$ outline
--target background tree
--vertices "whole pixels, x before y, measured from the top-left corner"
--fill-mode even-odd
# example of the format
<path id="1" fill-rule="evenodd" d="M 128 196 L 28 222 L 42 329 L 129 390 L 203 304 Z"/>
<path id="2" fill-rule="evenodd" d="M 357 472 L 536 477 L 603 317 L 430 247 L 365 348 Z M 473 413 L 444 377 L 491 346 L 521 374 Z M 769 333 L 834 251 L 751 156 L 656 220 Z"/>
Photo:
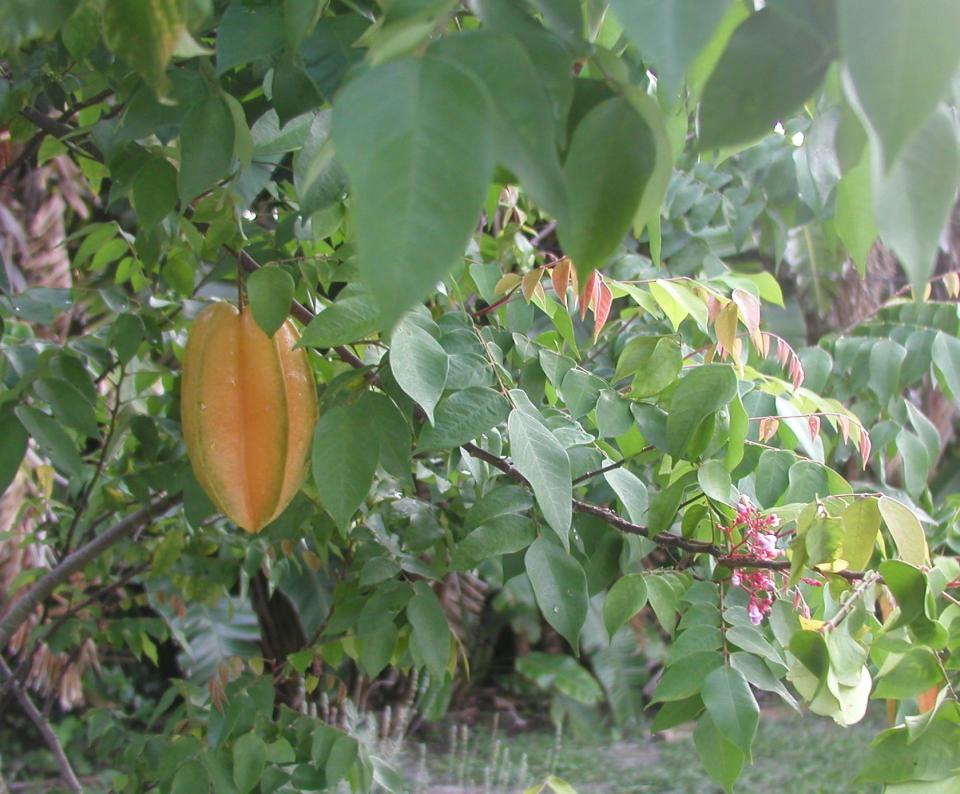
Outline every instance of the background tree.
<path id="1" fill-rule="evenodd" d="M 859 778 L 894 790 L 955 787 L 960 716 L 954 690 L 958 568 L 952 432 L 960 355 L 959 279 L 951 217 L 958 185 L 956 101 L 960 7 L 950 0 L 846 0 L 695 3 L 659 0 L 262 0 L 15 0 L 0 22 L 3 228 L 0 488 L 3 493 L 0 694 L 17 780 L 55 772 L 68 789 L 206 791 L 409 790 L 382 741 L 409 728 L 413 714 L 439 719 L 469 683 L 493 679 L 503 661 L 550 697 L 553 719 L 582 725 L 598 701 L 619 724 L 639 724 L 650 662 L 660 664 L 653 731 L 694 720 L 696 749 L 709 775 L 729 790 L 752 755 L 762 690 L 847 726 L 863 719 L 870 697 L 892 701 L 895 725 L 878 737 Z M 290 315 L 300 324 L 321 400 L 308 480 L 289 507 L 258 535 L 246 534 L 214 510 L 186 460 L 180 422 L 181 361 L 190 320 L 213 299 L 234 300 L 239 287 L 268 335 Z M 387 727 L 370 725 L 363 712 L 387 705 Z M 83 708 L 83 731 L 68 729 L 67 711 Z M 667 639 L 662 654 L 644 643 L 650 635 Z"/>

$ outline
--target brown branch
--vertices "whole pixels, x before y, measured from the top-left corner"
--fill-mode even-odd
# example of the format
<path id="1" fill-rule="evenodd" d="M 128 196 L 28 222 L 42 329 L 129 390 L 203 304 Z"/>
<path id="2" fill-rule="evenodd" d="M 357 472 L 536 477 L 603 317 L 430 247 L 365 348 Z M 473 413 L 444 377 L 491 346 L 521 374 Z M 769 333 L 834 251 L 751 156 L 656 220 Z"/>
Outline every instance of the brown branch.
<path id="1" fill-rule="evenodd" d="M 648 538 L 659 546 L 677 548 L 693 553 L 702 553 L 716 558 L 718 563 L 734 568 L 758 568 L 776 570 L 787 570 L 790 566 L 789 560 L 773 561 L 749 557 L 727 557 L 727 550 L 714 544 L 685 538 L 667 532 L 651 535 L 648 527 L 628 521 L 610 509 L 573 498 L 572 505 L 574 511 L 595 516 L 622 532 Z M 529 488 L 530 484 L 520 471 L 505 459 L 486 451 L 472 443 L 466 443 L 460 447 L 469 454 L 492 465 L 513 480 Z M 356 368 L 366 367 L 357 357 L 344 348 L 334 348 L 340 359 Z M 304 323 L 309 323 L 315 316 L 305 307 L 295 302 L 290 312 Z M 231 250 L 246 270 L 252 272 L 260 267 L 248 254 Z M 864 578 L 865 572 L 844 571 L 836 574 L 849 581 L 856 581 Z M 381 385 L 375 374 L 368 380 L 375 385 Z M 418 406 L 418 415 L 422 420 L 426 418 Z"/>
<path id="2" fill-rule="evenodd" d="M 862 597 L 871 586 L 881 580 L 878 573 L 871 571 L 866 573 L 834 616 L 820 627 L 819 632 L 825 634 L 834 630 L 851 611 L 858 599 Z"/>
<path id="3" fill-rule="evenodd" d="M 245 271 L 252 273 L 262 267 L 245 251 L 228 248 L 226 249 L 234 256 Z M 294 299 L 291 304 L 290 313 L 299 321 L 305 325 L 309 324 L 315 317 L 314 313 Z M 344 346 L 338 346 L 333 349 L 341 360 L 358 369 L 367 367 L 354 353 Z"/>
<path id="4" fill-rule="evenodd" d="M 15 696 L 26 714 L 39 730 L 53 755 L 67 788 L 75 792 L 83 792 L 82 787 L 57 737 L 49 723 L 38 710 L 27 692 L 22 689 L 18 684 L 14 683 L 13 687 Z M 0 673 L 7 679 L 12 678 L 12 673 L 5 660 L 0 657 Z"/>
<path id="5" fill-rule="evenodd" d="M 180 501 L 180 494 L 162 496 L 147 506 L 123 519 L 72 553 L 39 580 L 7 610 L 0 623 L 0 648 L 6 647 L 12 636 L 33 612 L 35 608 L 46 600 L 56 588 L 111 546 L 131 534 Z"/>

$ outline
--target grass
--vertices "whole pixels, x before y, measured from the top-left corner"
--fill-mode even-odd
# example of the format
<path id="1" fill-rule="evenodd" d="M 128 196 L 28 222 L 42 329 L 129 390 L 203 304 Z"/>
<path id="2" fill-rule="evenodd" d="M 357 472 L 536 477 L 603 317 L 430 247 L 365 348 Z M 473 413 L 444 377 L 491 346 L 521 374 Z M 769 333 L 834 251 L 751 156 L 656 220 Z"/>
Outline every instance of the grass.
<path id="1" fill-rule="evenodd" d="M 638 794 L 645 791 L 666 794 L 721 792 L 700 767 L 689 727 L 678 729 L 667 739 L 638 732 L 628 736 L 616 736 L 609 731 L 595 732 L 587 738 L 559 737 L 547 731 L 530 731 L 507 736 L 489 723 L 485 727 L 435 726 L 427 739 L 427 751 L 407 766 L 412 776 L 420 768 L 418 794 L 501 794 L 520 792 L 552 772 L 573 786 L 579 794 Z M 764 712 L 754 750 L 754 764 L 745 768 L 734 790 L 743 794 L 815 794 L 819 792 L 873 794 L 877 789 L 852 783 L 871 740 L 884 725 L 880 709 L 861 724 L 847 730 L 822 717 L 785 711 Z"/>

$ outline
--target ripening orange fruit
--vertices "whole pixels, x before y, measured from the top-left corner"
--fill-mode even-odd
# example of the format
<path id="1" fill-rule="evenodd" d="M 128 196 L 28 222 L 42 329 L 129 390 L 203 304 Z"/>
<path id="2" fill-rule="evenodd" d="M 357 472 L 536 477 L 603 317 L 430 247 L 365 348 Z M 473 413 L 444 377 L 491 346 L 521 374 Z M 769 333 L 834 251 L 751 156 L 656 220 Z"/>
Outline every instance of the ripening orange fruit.
<path id="1" fill-rule="evenodd" d="M 190 331 L 183 359 L 181 394 L 182 431 L 196 479 L 218 509 L 246 531 L 258 532 L 284 510 L 301 485 L 318 412 L 315 384 L 305 349 L 293 349 L 300 336 L 289 319 L 270 339 L 257 324 L 248 306 L 240 310 L 226 302 L 216 302 L 199 312 Z"/>

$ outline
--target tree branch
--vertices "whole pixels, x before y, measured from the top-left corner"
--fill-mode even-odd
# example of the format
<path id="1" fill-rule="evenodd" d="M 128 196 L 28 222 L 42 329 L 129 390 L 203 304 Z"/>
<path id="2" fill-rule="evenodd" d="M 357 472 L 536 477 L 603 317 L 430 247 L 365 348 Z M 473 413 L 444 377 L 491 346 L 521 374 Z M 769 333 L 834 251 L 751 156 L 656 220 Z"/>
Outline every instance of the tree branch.
<path id="1" fill-rule="evenodd" d="M 49 723 L 39 711 L 28 694 L 15 681 L 13 688 L 15 696 L 26 714 L 39 730 L 53 755 L 65 784 L 72 792 L 83 792 L 82 787 L 57 737 Z M 5 660 L 0 657 L 0 673 L 6 678 L 12 678 L 12 673 Z"/>
<path id="2" fill-rule="evenodd" d="M 775 570 L 789 570 L 790 562 L 786 560 L 772 561 L 749 557 L 727 557 L 727 550 L 714 544 L 690 539 L 664 532 L 651 536 L 648 527 L 626 520 L 610 509 L 573 498 L 572 505 L 574 511 L 595 516 L 622 532 L 647 538 L 660 546 L 681 549 L 688 552 L 706 554 L 717 559 L 718 563 L 734 568 L 757 568 Z M 470 442 L 459 446 L 467 453 L 490 464 L 516 482 L 529 487 L 529 483 L 519 470 L 505 459 L 495 455 Z M 248 273 L 254 271 L 261 266 L 244 252 L 229 249 Z M 364 364 L 346 348 L 333 348 L 341 360 L 357 368 L 365 368 Z M 295 301 L 290 310 L 301 322 L 308 323 L 316 316 L 308 309 Z M 836 574 L 849 581 L 857 581 L 864 578 L 865 572 L 844 571 Z M 368 380 L 375 385 L 381 385 L 375 374 Z M 418 417 L 424 419 L 422 412 L 417 406 Z"/>
<path id="3" fill-rule="evenodd" d="M 129 535 L 180 501 L 180 494 L 162 496 L 146 507 L 126 517 L 69 555 L 59 564 L 40 579 L 8 609 L 0 622 L 0 648 L 4 648 L 17 630 L 29 617 L 37 606 L 47 599 L 58 586 L 108 548 Z"/>

